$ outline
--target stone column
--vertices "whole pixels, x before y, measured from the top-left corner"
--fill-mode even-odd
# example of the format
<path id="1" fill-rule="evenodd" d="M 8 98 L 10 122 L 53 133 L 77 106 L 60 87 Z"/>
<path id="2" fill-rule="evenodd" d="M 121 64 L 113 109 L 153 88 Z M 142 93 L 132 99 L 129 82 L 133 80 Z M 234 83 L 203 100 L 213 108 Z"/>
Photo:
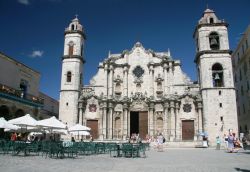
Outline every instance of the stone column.
<path id="1" fill-rule="evenodd" d="M 102 112 L 102 117 L 103 125 L 102 123 L 103 127 L 102 131 L 103 135 L 103 138 L 106 139 L 107 139 L 107 103 L 105 102 L 103 103 Z"/>
<path id="2" fill-rule="evenodd" d="M 151 81 L 149 82 L 151 82 L 150 89 L 150 95 L 154 97 L 154 70 L 153 65 L 150 65 L 149 68 L 149 72 L 151 77 Z"/>
<path id="3" fill-rule="evenodd" d="M 109 115 L 109 121 L 108 128 L 109 130 L 108 135 L 108 139 L 112 139 L 113 137 L 113 104 L 111 103 L 109 103 L 108 112 L 109 112 L 108 117 Z"/>
<path id="4" fill-rule="evenodd" d="M 127 138 L 128 134 L 128 107 L 126 103 L 124 103 L 123 106 L 123 140 L 125 140 Z"/>
<path id="5" fill-rule="evenodd" d="M 168 77 L 167 70 L 168 66 L 167 63 L 164 63 L 163 70 L 164 74 L 163 72 L 164 78 L 164 95 L 168 94 Z"/>
<path id="6" fill-rule="evenodd" d="M 113 67 L 111 64 L 109 67 L 109 74 L 108 81 L 109 79 L 108 83 L 109 81 L 108 86 L 108 98 L 112 98 L 113 94 Z"/>
<path id="7" fill-rule="evenodd" d="M 169 62 L 169 81 L 168 79 L 169 83 L 169 93 L 172 94 L 173 94 L 173 67 L 172 63 L 174 62 Z"/>
<path id="8" fill-rule="evenodd" d="M 105 88 L 104 95 L 106 97 L 108 97 L 108 79 L 105 79 L 104 82 L 104 90 Z M 109 65 L 105 64 L 104 69 L 104 74 L 105 78 L 108 78 L 108 66 Z"/>
<path id="9" fill-rule="evenodd" d="M 86 115 L 85 117 L 86 110 L 87 102 L 83 102 L 82 105 L 82 125 L 87 126 Z"/>
<path id="10" fill-rule="evenodd" d="M 124 66 L 123 70 L 124 74 L 123 85 L 124 83 L 123 88 L 124 88 L 123 91 L 123 95 L 127 97 L 128 97 L 128 67 L 126 66 Z"/>
<path id="11" fill-rule="evenodd" d="M 153 126 L 154 120 L 154 103 L 150 103 L 149 110 L 149 132 L 150 136 L 153 136 L 154 134 L 154 124 Z"/>
<path id="12" fill-rule="evenodd" d="M 179 102 L 176 102 L 175 105 L 175 137 L 177 140 L 181 140 L 181 123 L 179 115 L 179 111 L 180 107 Z"/>
<path id="13" fill-rule="evenodd" d="M 167 129 L 168 125 L 168 112 L 169 104 L 170 103 L 166 102 L 164 104 L 164 115 L 163 113 L 164 119 L 163 117 L 164 121 L 163 128 L 163 133 L 165 138 L 169 138 L 167 137 L 168 135 L 168 127 Z"/>
<path id="14" fill-rule="evenodd" d="M 175 129 L 176 131 L 175 124 L 175 105 L 174 101 L 171 101 L 170 104 L 170 122 L 171 120 L 170 125 L 170 141 L 173 141 L 175 138 Z"/>
<path id="15" fill-rule="evenodd" d="M 83 109 L 82 105 L 83 107 L 82 102 L 79 102 L 78 111 L 79 115 L 79 119 L 78 123 L 82 125 L 83 125 Z"/>
<path id="16" fill-rule="evenodd" d="M 202 120 L 203 122 L 202 117 L 202 103 L 200 102 L 199 101 L 197 105 L 198 111 L 198 132 L 203 132 L 203 123 Z"/>

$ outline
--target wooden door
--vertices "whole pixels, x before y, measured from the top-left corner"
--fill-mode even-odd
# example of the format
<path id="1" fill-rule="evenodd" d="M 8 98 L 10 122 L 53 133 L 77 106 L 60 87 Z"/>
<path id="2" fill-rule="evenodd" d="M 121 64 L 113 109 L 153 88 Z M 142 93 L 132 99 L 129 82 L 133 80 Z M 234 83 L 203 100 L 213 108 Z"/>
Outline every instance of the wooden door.
<path id="1" fill-rule="evenodd" d="M 146 139 L 146 135 L 148 134 L 148 112 L 139 112 L 139 132 L 140 138 L 144 140 Z"/>
<path id="2" fill-rule="evenodd" d="M 90 133 L 92 135 L 93 139 L 97 139 L 98 137 L 98 120 L 87 120 L 87 127 L 91 128 Z"/>
<path id="3" fill-rule="evenodd" d="M 194 138 L 194 121 L 192 120 L 185 120 L 183 121 L 182 122 L 182 140 L 193 140 Z"/>

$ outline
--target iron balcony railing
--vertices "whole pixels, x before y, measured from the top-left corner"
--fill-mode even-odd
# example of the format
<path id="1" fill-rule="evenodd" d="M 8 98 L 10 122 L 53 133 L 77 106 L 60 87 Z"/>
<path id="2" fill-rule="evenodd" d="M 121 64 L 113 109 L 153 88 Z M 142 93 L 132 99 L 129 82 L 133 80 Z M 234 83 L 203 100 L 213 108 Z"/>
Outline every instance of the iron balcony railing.
<path id="1" fill-rule="evenodd" d="M 35 96 L 30 94 L 23 94 L 25 93 L 21 90 L 17 90 L 8 86 L 1 84 L 0 85 L 0 92 L 6 94 L 19 98 L 34 102 L 35 103 L 42 104 L 43 106 L 44 102 L 44 99 Z"/>

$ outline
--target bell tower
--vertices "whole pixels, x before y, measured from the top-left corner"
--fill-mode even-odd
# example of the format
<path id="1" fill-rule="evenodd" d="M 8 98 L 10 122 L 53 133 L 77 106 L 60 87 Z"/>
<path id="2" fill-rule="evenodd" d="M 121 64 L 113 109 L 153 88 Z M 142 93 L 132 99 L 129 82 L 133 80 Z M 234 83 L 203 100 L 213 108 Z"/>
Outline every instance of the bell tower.
<path id="1" fill-rule="evenodd" d="M 196 42 L 196 55 L 195 60 L 197 68 L 198 74 L 198 79 L 200 86 L 203 104 L 203 130 L 208 133 L 209 139 L 211 144 L 214 144 L 217 136 L 222 137 L 224 133 L 228 133 L 229 130 L 233 130 L 237 135 L 238 129 L 237 120 L 236 99 L 235 92 L 231 59 L 231 50 L 229 49 L 228 32 L 228 24 L 223 20 L 219 20 L 214 11 L 209 9 L 206 9 L 203 14 L 196 27 L 193 36 Z"/>
<path id="2" fill-rule="evenodd" d="M 78 123 L 78 101 L 82 86 L 82 75 L 84 59 L 83 56 L 83 49 L 85 38 L 84 30 L 77 17 L 76 16 L 65 30 L 64 34 L 65 36 L 64 47 L 64 51 L 62 59 L 62 67 L 61 82 L 60 99 L 59 114 L 59 118 L 62 122 L 67 123 L 69 127 L 77 123 Z"/>

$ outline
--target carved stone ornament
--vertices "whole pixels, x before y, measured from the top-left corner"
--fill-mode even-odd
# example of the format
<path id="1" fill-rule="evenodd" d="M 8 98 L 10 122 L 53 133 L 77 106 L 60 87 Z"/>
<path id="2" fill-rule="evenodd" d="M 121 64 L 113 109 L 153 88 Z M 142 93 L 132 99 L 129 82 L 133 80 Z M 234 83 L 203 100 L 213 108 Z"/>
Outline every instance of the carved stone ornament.
<path id="1" fill-rule="evenodd" d="M 81 94 L 79 100 L 82 100 L 87 99 L 93 96 L 94 94 L 94 92 L 92 88 L 88 88 L 86 87 L 82 89 Z"/>
<path id="2" fill-rule="evenodd" d="M 137 92 L 133 95 L 132 93 L 131 97 L 132 95 L 132 100 L 140 102 L 145 100 L 146 98 L 146 96 L 141 92 Z"/>
<path id="3" fill-rule="evenodd" d="M 183 107 L 183 111 L 189 113 L 187 112 L 191 112 L 192 106 L 191 108 L 191 104 L 184 104 Z"/>
<path id="4" fill-rule="evenodd" d="M 143 82 L 142 78 L 135 78 L 134 82 L 135 84 L 139 84 L 143 83 Z"/>
<path id="5" fill-rule="evenodd" d="M 89 107 L 89 112 L 96 112 L 97 108 L 95 104 L 90 104 Z"/>
<path id="6" fill-rule="evenodd" d="M 159 73 L 155 80 L 157 83 L 161 83 L 164 79 L 163 78 Z"/>
<path id="7" fill-rule="evenodd" d="M 120 76 L 121 75 L 117 75 L 117 76 L 114 80 L 115 83 L 122 83 L 122 80 Z"/>

